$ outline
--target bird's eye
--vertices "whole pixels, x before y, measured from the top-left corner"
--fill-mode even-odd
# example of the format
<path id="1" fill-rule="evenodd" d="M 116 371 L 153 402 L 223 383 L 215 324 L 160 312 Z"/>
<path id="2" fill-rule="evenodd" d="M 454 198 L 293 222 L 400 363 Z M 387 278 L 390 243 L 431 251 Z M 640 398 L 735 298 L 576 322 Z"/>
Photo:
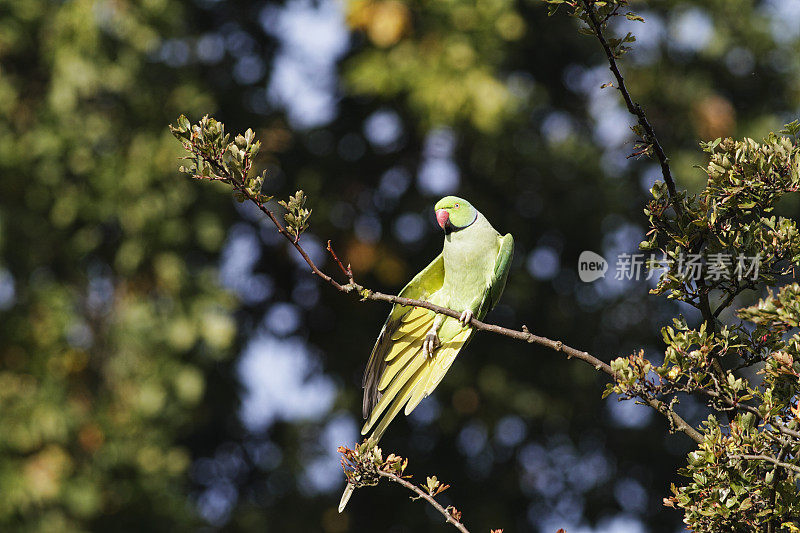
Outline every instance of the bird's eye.
<path id="1" fill-rule="evenodd" d="M 457 202 L 454 206 L 455 208 L 459 208 L 460 206 L 459 202 L 458 204 Z"/>

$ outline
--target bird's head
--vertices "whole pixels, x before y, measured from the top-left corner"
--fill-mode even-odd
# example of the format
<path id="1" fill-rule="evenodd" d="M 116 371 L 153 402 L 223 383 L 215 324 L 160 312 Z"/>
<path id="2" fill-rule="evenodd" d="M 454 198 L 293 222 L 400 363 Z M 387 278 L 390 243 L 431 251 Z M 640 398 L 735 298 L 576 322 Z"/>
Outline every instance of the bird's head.
<path id="1" fill-rule="evenodd" d="M 478 211 L 467 201 L 461 198 L 453 196 L 447 196 L 438 201 L 434 207 L 437 221 L 446 234 L 468 227 L 477 219 Z"/>

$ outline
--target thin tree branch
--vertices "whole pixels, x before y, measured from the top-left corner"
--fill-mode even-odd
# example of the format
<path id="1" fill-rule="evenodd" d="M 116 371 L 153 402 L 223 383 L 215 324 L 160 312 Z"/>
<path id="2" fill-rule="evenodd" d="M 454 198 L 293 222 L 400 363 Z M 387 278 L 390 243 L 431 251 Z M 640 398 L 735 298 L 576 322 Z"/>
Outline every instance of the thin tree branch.
<path id="1" fill-rule="evenodd" d="M 639 397 L 649 406 L 665 416 L 674 430 L 682 432 L 694 440 L 695 442 L 700 443 L 704 440 L 703 435 L 687 422 L 672 409 L 671 406 L 664 402 L 655 398 L 644 396 Z"/>
<path id="2" fill-rule="evenodd" d="M 381 476 L 401 485 L 414 493 L 412 500 L 424 499 L 445 518 L 446 522 L 451 524 L 463 533 L 470 533 L 461 521 L 462 514 L 453 506 L 443 507 L 434 497 L 451 487 L 437 480 L 436 476 L 428 477 L 426 485 L 419 486 L 409 481 L 411 475 L 403 475 L 409 461 L 393 453 L 384 458 L 381 450 L 372 439 L 368 438 L 353 449 L 343 446 L 338 447 L 338 451 L 341 455 L 341 464 L 346 477 L 351 488 L 378 485 Z M 492 530 L 500 532 L 503 530 Z"/>
<path id="3" fill-rule="evenodd" d="M 772 483 L 772 506 L 774 509 L 777 505 L 778 497 L 778 485 L 782 477 L 782 472 L 775 472 Z M 767 533 L 774 533 L 780 522 L 776 517 L 769 520 Z M 782 446 L 779 452 L 777 458 L 778 461 L 782 461 L 786 456 L 791 446 L 787 443 Z"/>
<path id="4" fill-rule="evenodd" d="M 795 472 L 800 474 L 800 468 L 796 465 L 789 463 L 784 462 L 770 456 L 762 454 L 738 454 L 729 456 L 733 458 L 738 458 L 748 460 L 760 460 L 769 462 L 775 464 L 775 465 Z"/>
<path id="5" fill-rule="evenodd" d="M 378 475 L 399 484 L 418 495 L 414 499 L 422 498 L 426 501 L 445 517 L 446 522 L 451 524 L 457 529 L 463 533 L 470 533 L 461 521 L 456 519 L 450 511 L 442 506 L 435 498 L 416 485 L 391 472 L 387 472 L 382 470 L 377 470 Z"/>
<path id="6" fill-rule="evenodd" d="M 345 268 L 344 266 L 335 252 L 331 244 L 331 240 L 328 240 L 327 245 L 327 249 L 328 251 L 336 262 L 343 273 L 347 276 L 351 283 L 353 282 L 353 275 L 352 270 L 350 264 Z"/>
<path id="7" fill-rule="evenodd" d="M 757 419 L 770 424 L 778 431 L 785 435 L 800 439 L 800 432 L 791 429 L 782 424 L 777 424 L 772 421 L 764 419 L 757 408 L 743 403 L 733 401 L 733 400 L 724 396 L 718 392 L 700 387 L 694 389 L 694 391 L 724 403 L 729 407 L 737 408 L 753 414 Z"/>
<path id="8" fill-rule="evenodd" d="M 737 287 L 729 293 L 727 297 L 719 306 L 714 312 L 713 315 L 716 319 L 720 315 L 722 311 L 729 306 L 738 295 L 745 290 L 750 289 L 754 289 L 755 285 L 752 280 L 748 280 L 746 284 L 740 285 L 737 281 Z"/>
<path id="9" fill-rule="evenodd" d="M 603 24 L 598 20 L 594 5 L 594 0 L 582 0 L 589 21 L 592 29 L 604 50 L 608 61 L 609 67 L 617 81 L 617 87 L 621 94 L 629 112 L 636 117 L 638 122 L 645 132 L 645 141 L 652 145 L 657 158 L 660 164 L 662 175 L 667 186 L 672 205 L 678 214 L 683 210 L 678 200 L 676 187 L 670 171 L 669 161 L 657 137 L 654 129 L 648 120 L 644 111 L 640 105 L 634 102 L 626 86 L 625 81 L 620 71 L 614 54 L 603 32 Z"/>

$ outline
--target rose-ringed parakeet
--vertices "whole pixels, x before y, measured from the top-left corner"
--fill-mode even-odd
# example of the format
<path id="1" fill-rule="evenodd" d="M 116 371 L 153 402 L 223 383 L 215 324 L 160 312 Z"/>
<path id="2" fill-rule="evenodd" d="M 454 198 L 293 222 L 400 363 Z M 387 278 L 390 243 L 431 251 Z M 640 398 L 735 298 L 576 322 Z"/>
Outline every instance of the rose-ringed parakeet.
<path id="1" fill-rule="evenodd" d="M 394 305 L 373 348 L 363 379 L 363 415 L 366 421 L 361 431 L 363 436 L 371 432 L 370 439 L 377 443 L 390 423 L 403 407 L 407 415 L 436 388 L 460 351 L 471 338 L 474 329 L 468 325 L 473 316 L 480 320 L 494 307 L 503 292 L 513 253 L 513 239 L 510 233 L 502 237 L 481 213 L 464 199 L 448 195 L 435 204 L 436 219 L 445 233 L 443 251 L 402 289 L 400 296 L 429 302 L 461 313 L 459 320 L 424 308 Z M 343 510 L 354 488 L 348 483 L 338 509 Z"/>

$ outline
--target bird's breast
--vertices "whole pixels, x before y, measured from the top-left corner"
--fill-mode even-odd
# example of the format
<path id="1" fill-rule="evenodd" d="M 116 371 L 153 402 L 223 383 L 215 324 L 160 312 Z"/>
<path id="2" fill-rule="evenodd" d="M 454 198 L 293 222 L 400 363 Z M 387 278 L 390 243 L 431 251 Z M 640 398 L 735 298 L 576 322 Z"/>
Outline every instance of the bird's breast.
<path id="1" fill-rule="evenodd" d="M 489 225 L 488 230 L 479 227 L 470 233 L 466 230 L 452 234 L 445 242 L 443 253 L 444 265 L 443 291 L 449 296 L 449 306 L 455 310 L 462 311 L 473 302 L 476 297 L 481 295 L 485 289 L 490 275 L 493 271 L 499 247 L 498 235 Z"/>

